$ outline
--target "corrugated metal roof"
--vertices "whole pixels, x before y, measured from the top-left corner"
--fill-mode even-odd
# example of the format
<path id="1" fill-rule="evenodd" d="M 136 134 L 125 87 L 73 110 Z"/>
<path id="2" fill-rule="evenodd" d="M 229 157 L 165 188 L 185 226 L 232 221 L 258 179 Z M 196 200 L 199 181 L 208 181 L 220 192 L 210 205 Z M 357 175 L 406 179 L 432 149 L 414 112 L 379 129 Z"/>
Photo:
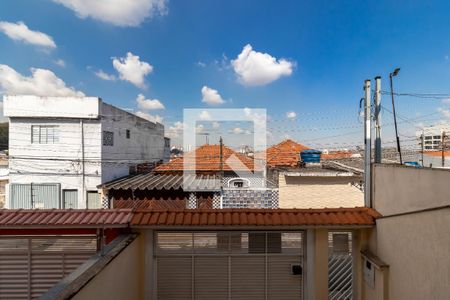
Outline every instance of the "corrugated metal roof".
<path id="1" fill-rule="evenodd" d="M 43 210 L 31 210 L 17 209 L 19 210 L 2 209 L 0 212 L 0 228 L 21 227 L 38 227 L 43 228 L 52 226 L 63 227 L 127 227 L 130 220 L 131 220 L 133 213 L 131 209 L 122 209 L 110 210 L 96 209 L 76 210 L 72 209 L 64 210 L 59 209 Z"/>
<path id="2" fill-rule="evenodd" d="M 125 190 L 129 189 L 134 190 L 169 190 L 188 189 L 184 187 L 185 183 L 190 190 L 213 191 L 220 191 L 220 180 L 217 176 L 211 175 L 199 175 L 189 174 L 185 177 L 181 174 L 164 174 L 146 173 L 144 174 L 138 174 L 119 179 L 102 185 L 101 187 L 107 189 Z"/>
<path id="3" fill-rule="evenodd" d="M 365 208 L 341 208 L 337 209 L 270 209 L 266 210 L 260 209 L 237 209 L 205 210 L 200 209 L 175 211 L 173 210 L 152 211 L 144 210 L 136 210 L 131 222 L 131 226 L 346 226 L 371 226 L 375 224 L 375 218 L 379 216 L 377 212 L 371 209 Z"/>
<path id="4" fill-rule="evenodd" d="M 167 199 L 157 199 L 154 198 L 150 199 L 141 199 L 137 200 L 129 199 L 123 199 L 113 200 L 113 207 L 116 209 L 130 208 L 139 209 L 165 210 L 175 209 L 176 210 L 186 209 L 187 198 L 183 198 Z M 204 198 L 200 196 L 197 200 L 197 205 L 202 209 L 212 209 L 212 198 L 208 197 Z"/>

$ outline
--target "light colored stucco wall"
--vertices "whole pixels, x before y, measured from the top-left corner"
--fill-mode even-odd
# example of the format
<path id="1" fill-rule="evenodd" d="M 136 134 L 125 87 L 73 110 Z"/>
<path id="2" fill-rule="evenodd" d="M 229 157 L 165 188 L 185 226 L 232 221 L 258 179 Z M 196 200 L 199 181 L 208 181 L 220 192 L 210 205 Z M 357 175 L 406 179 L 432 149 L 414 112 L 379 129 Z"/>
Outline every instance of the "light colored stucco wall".
<path id="1" fill-rule="evenodd" d="M 356 187 L 351 185 L 348 178 L 332 178 L 296 177 L 279 174 L 279 208 L 322 208 L 326 207 L 330 208 L 343 207 L 359 207 L 364 205 L 364 196 L 361 190 Z"/>
<path id="2" fill-rule="evenodd" d="M 450 170 L 441 169 L 419 168 L 395 165 L 379 164 L 375 164 L 373 170 L 373 193 L 372 200 L 374 208 L 383 215 L 388 215 L 408 212 L 450 205 L 450 192 L 449 188 L 450 178 Z"/>
<path id="3" fill-rule="evenodd" d="M 131 300 L 144 299 L 144 254 L 143 237 L 140 236 L 130 244 L 125 249 L 85 286 L 71 299 L 78 300 L 92 299 L 101 300 L 120 300 L 124 299 Z"/>
<path id="4" fill-rule="evenodd" d="M 375 209 L 384 216 L 376 220 L 376 229 L 369 242 L 368 249 L 390 267 L 384 273 L 377 271 L 375 275 L 375 290 L 363 284 L 363 299 L 371 300 L 392 299 L 447 299 L 450 294 L 450 258 L 449 254 L 450 244 L 450 193 L 448 187 L 450 180 L 450 171 L 435 169 L 423 169 L 394 165 L 375 165 L 374 169 L 373 202 Z M 383 295 L 385 290 L 387 295 Z"/>
<path id="5" fill-rule="evenodd" d="M 443 209 L 387 218 L 377 219 L 377 229 L 376 246 L 370 249 L 387 264 L 389 265 L 388 286 L 389 299 L 408 299 L 412 300 L 429 299 L 447 299 L 450 294 L 450 259 L 449 255 L 450 243 L 450 208 Z M 380 295 L 366 286 L 367 293 L 365 299 L 382 299 Z M 380 281 L 381 277 L 376 275 L 376 283 Z"/>

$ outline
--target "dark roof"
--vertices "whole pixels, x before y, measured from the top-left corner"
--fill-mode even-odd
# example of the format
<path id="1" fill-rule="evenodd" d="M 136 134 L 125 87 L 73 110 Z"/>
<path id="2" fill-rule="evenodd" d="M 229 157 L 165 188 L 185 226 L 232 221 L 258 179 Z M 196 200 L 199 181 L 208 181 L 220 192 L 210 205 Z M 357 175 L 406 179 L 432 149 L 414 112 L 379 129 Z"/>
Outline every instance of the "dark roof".
<path id="1" fill-rule="evenodd" d="M 201 226 L 205 227 L 212 226 L 374 226 L 376 218 L 380 216 L 375 210 L 368 208 L 358 208 L 312 209 L 182 209 L 157 210 L 139 209 L 69 210 L 60 210 L 56 209 L 48 210 L 0 210 L 0 229 L 53 228 L 102 228 L 145 226 Z"/>
<path id="2" fill-rule="evenodd" d="M 196 175 L 192 174 L 185 177 L 181 174 L 165 174 L 145 173 L 141 174 L 133 175 L 118 179 L 101 185 L 101 188 L 118 190 L 120 189 L 125 190 L 129 189 L 134 190 L 171 190 L 186 189 L 201 191 L 216 191 L 220 190 L 220 180 L 217 176 L 211 175 Z M 185 182 L 188 188 L 183 187 Z"/>
<path id="3" fill-rule="evenodd" d="M 130 226 L 217 226 L 324 226 L 336 226 L 347 225 L 370 226 L 375 224 L 375 218 L 379 216 L 377 212 L 371 209 L 365 208 L 339 208 L 337 209 L 234 209 L 206 210 L 202 209 L 173 211 L 175 210 L 158 211 L 136 210 Z"/>

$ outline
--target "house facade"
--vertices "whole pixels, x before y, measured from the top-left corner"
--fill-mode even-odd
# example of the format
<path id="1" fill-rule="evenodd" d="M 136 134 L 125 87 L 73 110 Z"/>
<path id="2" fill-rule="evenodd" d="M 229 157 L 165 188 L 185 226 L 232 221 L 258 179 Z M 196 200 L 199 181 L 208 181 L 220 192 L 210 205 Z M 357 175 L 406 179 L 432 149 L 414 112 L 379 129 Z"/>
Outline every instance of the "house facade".
<path id="1" fill-rule="evenodd" d="M 167 155 L 170 144 L 164 137 L 164 128 L 162 124 L 150 122 L 104 102 L 98 97 L 48 97 L 26 96 L 4 96 L 4 115 L 9 118 L 9 158 L 10 180 L 7 186 L 7 196 L 6 207 L 11 208 L 99 208 L 103 206 L 102 199 L 97 186 L 105 182 L 128 175 L 137 165 L 161 162 L 168 159 Z"/>

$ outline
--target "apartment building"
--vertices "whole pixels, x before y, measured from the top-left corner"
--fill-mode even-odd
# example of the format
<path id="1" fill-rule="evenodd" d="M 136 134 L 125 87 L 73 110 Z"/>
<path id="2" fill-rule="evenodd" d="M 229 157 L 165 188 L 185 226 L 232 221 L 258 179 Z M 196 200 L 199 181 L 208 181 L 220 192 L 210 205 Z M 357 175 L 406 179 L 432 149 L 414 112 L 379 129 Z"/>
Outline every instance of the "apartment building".
<path id="1" fill-rule="evenodd" d="M 169 159 L 170 141 L 164 137 L 164 125 L 151 122 L 108 104 L 96 97 L 49 97 L 27 96 L 4 96 L 4 115 L 9 118 L 9 183 L 6 189 L 7 199 L 6 208 L 99 208 L 103 206 L 102 199 L 97 187 L 101 184 L 127 175 L 139 165 L 148 165 Z"/>
<path id="2" fill-rule="evenodd" d="M 423 134 L 423 140 L 424 146 L 423 144 L 424 151 L 434 151 L 442 149 L 442 136 L 443 132 L 447 137 L 450 133 L 450 124 L 441 124 L 437 125 L 425 127 L 421 130 L 416 132 L 419 142 Z"/>

